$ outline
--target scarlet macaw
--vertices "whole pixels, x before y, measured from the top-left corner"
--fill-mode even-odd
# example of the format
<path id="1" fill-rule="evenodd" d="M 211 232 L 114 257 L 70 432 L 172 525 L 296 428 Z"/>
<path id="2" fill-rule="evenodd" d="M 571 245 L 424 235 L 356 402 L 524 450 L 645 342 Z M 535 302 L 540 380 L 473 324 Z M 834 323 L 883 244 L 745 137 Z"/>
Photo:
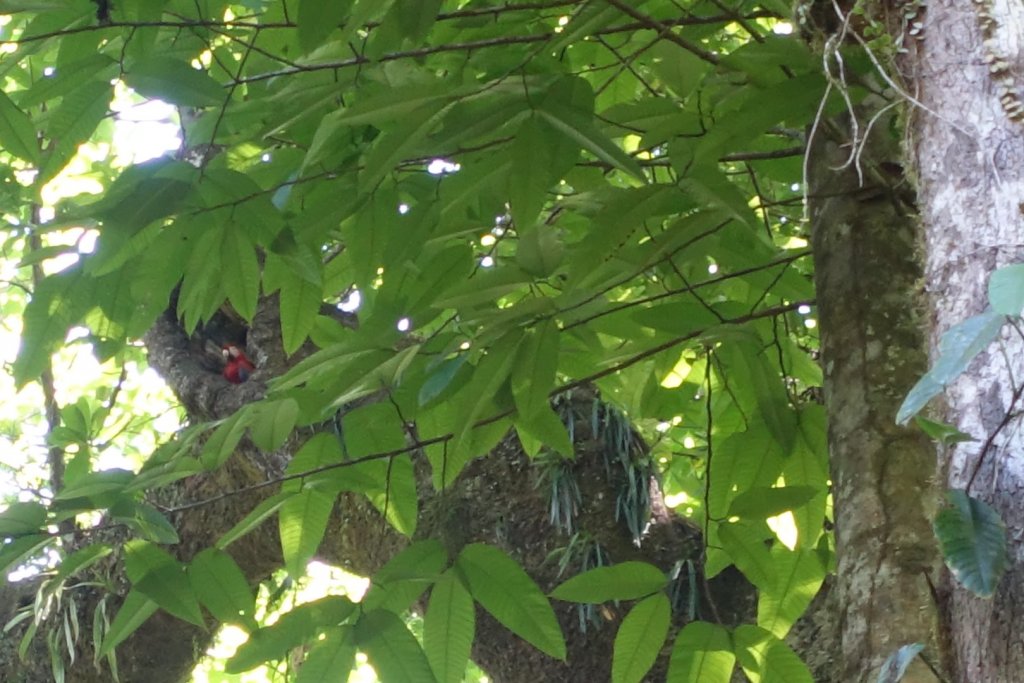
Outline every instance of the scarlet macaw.
<path id="1" fill-rule="evenodd" d="M 244 383 L 255 369 L 254 365 L 241 348 L 234 344 L 229 343 L 222 346 L 222 352 L 226 362 L 223 372 L 223 376 L 230 382 L 234 384 Z"/>

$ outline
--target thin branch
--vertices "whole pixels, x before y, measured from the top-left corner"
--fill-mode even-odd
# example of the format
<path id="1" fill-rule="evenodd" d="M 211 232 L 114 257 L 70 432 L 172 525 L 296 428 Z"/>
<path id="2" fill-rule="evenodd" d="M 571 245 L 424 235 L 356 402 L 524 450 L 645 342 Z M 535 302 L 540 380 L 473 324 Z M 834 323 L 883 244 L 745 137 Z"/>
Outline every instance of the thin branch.
<path id="1" fill-rule="evenodd" d="M 667 39 L 705 61 L 717 66 L 720 61 L 719 57 L 671 31 L 675 25 L 686 25 L 675 22 L 664 23 L 640 12 L 621 0 L 604 0 L 609 4 L 617 8 L 622 12 L 635 19 L 644 26 L 657 31 Z M 729 21 L 735 21 L 735 16 L 728 16 Z"/>

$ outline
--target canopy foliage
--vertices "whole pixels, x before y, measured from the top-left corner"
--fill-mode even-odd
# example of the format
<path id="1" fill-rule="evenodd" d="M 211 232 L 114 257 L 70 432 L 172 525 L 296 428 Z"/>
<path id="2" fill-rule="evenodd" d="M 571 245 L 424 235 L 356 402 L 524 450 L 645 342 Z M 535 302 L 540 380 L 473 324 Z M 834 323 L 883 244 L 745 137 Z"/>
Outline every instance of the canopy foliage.
<path id="1" fill-rule="evenodd" d="M 122 552 L 132 590 L 95 648 L 102 659 L 158 608 L 198 624 L 208 617 L 239 624 L 255 634 L 231 665 L 241 670 L 324 634 L 308 652 L 300 681 L 366 652 L 385 680 L 461 680 L 473 635 L 473 602 L 549 656 L 564 657 L 563 635 L 546 597 L 512 559 L 488 545 L 468 545 L 453 557 L 429 540 L 417 541 L 385 568 L 407 597 L 358 606 L 338 596 L 297 608 L 271 628 L 257 627 L 250 588 L 225 548 L 265 518 L 278 519 L 285 566 L 298 575 L 315 554 L 339 491 L 364 492 L 398 531 L 413 538 L 417 525 L 416 458 L 425 457 L 435 487 L 444 487 L 513 428 L 528 454 L 551 461 L 573 456 L 573 410 L 558 406 L 574 389 L 600 392 L 604 420 L 627 419 L 650 445 L 642 464 L 657 471 L 666 494 L 705 534 L 704 573 L 710 577 L 734 564 L 759 591 L 756 622 L 733 629 L 677 613 L 663 568 L 619 563 L 570 580 L 551 599 L 587 603 L 637 600 L 619 630 L 612 671 L 615 681 L 640 681 L 672 633 L 670 681 L 728 681 L 735 661 L 753 681 L 810 681 L 806 668 L 781 640 L 812 599 L 832 560 L 827 524 L 827 460 L 803 198 L 805 133 L 820 114 L 844 108 L 803 37 L 786 32 L 793 8 L 779 0 L 578 0 L 502 3 L 479 0 L 143 0 L 46 2 L 6 0 L 0 105 L 0 202 L 6 221 L 4 311 L 23 312 L 20 349 L 10 369 L 17 388 L 39 384 L 47 395 L 51 479 L 10 475 L 24 490 L 0 516 L 1 563 L 10 569 L 31 558 L 61 558 L 51 588 L 110 551 L 98 544 L 65 558 L 68 525 L 126 524 L 135 537 Z M 268 309 L 278 311 L 280 344 L 294 360 L 278 374 L 261 367 L 251 382 L 266 382 L 265 394 L 217 422 L 192 424 L 154 450 L 132 392 L 119 394 L 108 377 L 139 372 L 141 339 L 171 305 L 186 334 L 201 335 L 219 315 L 248 324 Z M 296 452 L 277 494 L 213 548 L 187 559 L 171 555 L 179 534 L 161 510 L 147 502 L 147 490 L 223 466 L 244 435 L 269 452 L 325 423 L 335 424 Z M 180 107 L 181 151 L 127 166 L 109 148 L 125 114 L 110 111 L 129 90 Z M 641 543 L 647 509 L 643 482 L 613 503 Z M 102 372 L 86 381 L 68 383 L 63 364 L 75 346 L 94 353 Z M 395 615 L 430 588 L 422 646 Z M 135 465 L 111 470 L 100 459 L 113 450 Z M 864 60 L 847 55 L 848 79 Z"/>

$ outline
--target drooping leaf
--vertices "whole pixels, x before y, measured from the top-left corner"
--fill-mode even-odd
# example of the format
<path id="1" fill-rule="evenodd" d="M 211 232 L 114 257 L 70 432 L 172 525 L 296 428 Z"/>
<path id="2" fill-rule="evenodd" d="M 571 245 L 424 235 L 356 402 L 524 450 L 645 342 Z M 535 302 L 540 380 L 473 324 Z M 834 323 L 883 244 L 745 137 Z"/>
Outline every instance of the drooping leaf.
<path id="1" fill-rule="evenodd" d="M 255 630 L 258 626 L 254 618 L 255 600 L 243 573 L 232 557 L 222 550 L 207 549 L 200 552 L 189 564 L 188 575 L 192 587 L 201 603 L 221 622 L 241 624 L 248 630 Z"/>
<path id="2" fill-rule="evenodd" d="M 16 105 L 6 94 L 0 93 L 0 146 L 6 151 L 34 165 L 39 159 L 40 149 L 36 134 L 35 127 L 30 117 Z"/>
<path id="3" fill-rule="evenodd" d="M 355 625 L 356 643 L 366 654 L 381 680 L 398 683 L 432 683 L 435 679 L 426 657 L 417 640 L 398 616 L 386 610 L 376 610 L 364 614 Z"/>
<path id="4" fill-rule="evenodd" d="M 748 625 L 740 625 L 733 634 L 737 659 L 749 679 L 768 683 L 814 683 L 808 668 L 797 654 L 784 642 L 759 627 Z"/>
<path id="5" fill-rule="evenodd" d="M 947 506 L 940 510 L 935 519 L 934 528 L 944 560 L 959 583 L 979 596 L 990 597 L 995 591 L 999 581 L 1008 566 L 1008 556 L 1006 528 L 998 512 L 981 500 L 970 496 L 963 490 L 954 489 L 947 492 Z"/>
<path id="6" fill-rule="evenodd" d="M 183 61 L 166 56 L 151 56 L 137 62 L 129 68 L 124 77 L 126 84 L 143 96 L 157 98 L 173 104 L 196 107 L 215 106 L 223 104 L 227 93 L 220 84 L 204 72 L 194 68 Z"/>
<path id="7" fill-rule="evenodd" d="M 632 600 L 646 597 L 663 589 L 668 581 L 663 571 L 645 562 L 629 561 L 607 566 L 597 567 L 569 579 L 561 584 L 551 593 L 551 597 L 561 600 L 584 603 L 600 603 L 615 600 Z"/>
<path id="8" fill-rule="evenodd" d="M 424 621 L 424 649 L 428 660 L 439 683 L 460 683 L 463 679 L 468 662 L 475 631 L 475 612 L 472 598 L 454 572 L 448 571 L 433 586 Z"/>
<path id="9" fill-rule="evenodd" d="M 686 625 L 678 634 L 672 650 L 666 683 L 728 683 L 732 678 L 736 658 L 730 633 L 719 625 L 698 621 Z"/>
<path id="10" fill-rule="evenodd" d="M 470 544 L 463 549 L 455 564 L 457 570 L 467 583 L 474 599 L 504 626 L 545 653 L 558 659 L 564 659 L 566 654 L 564 638 L 549 602 L 536 584 L 517 563 L 496 547 L 481 544 Z"/>
<path id="11" fill-rule="evenodd" d="M 334 497 L 314 489 L 308 489 L 295 494 L 284 501 L 279 512 L 279 529 L 285 565 L 291 575 L 297 577 L 302 576 L 305 572 L 306 563 L 311 559 L 318 549 L 325 533 L 330 514 L 334 505 Z"/>
<path id="12" fill-rule="evenodd" d="M 613 683 L 639 683 L 654 664 L 666 638 L 670 624 L 671 608 L 668 597 L 663 593 L 657 593 L 637 603 L 624 618 L 617 632 L 613 648 L 612 679 Z"/>

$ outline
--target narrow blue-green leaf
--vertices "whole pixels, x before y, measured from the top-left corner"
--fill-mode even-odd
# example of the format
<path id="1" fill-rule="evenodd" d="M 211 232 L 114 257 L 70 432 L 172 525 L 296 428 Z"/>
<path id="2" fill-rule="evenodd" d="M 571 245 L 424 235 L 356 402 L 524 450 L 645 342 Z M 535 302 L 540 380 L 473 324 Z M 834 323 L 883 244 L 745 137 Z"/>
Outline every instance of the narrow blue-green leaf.
<path id="1" fill-rule="evenodd" d="M 897 424 L 904 424 L 925 406 L 927 402 L 963 373 L 975 356 L 996 339 L 1005 321 L 1005 316 L 989 308 L 983 313 L 972 317 L 952 327 L 942 335 L 939 345 L 939 357 L 935 364 L 910 391 L 897 413 L 896 420 Z"/>
<path id="2" fill-rule="evenodd" d="M 677 636 L 671 655 L 666 683 L 727 683 L 731 682 L 736 658 L 730 633 L 719 625 L 706 622 L 692 622 L 684 627 Z"/>
<path id="3" fill-rule="evenodd" d="M 550 656 L 564 661 L 566 654 L 565 640 L 550 604 L 537 585 L 514 560 L 495 547 L 482 544 L 471 544 L 463 549 L 456 562 L 457 569 L 465 579 L 475 600 L 508 629 Z"/>
<path id="4" fill-rule="evenodd" d="M 1024 306 L 1024 264 L 1014 264 L 997 269 L 991 274 L 988 285 L 988 295 L 990 303 L 995 312 L 1005 315 L 1020 316 Z"/>
<path id="5" fill-rule="evenodd" d="M 551 592 L 551 597 L 561 600 L 580 603 L 601 603 L 616 600 L 632 600 L 645 597 L 662 590 L 667 584 L 666 574 L 656 566 L 644 562 L 629 561 L 612 565 L 595 568 L 571 578 L 561 584 Z"/>
<path id="6" fill-rule="evenodd" d="M 304 575 L 306 565 L 316 552 L 323 538 L 334 503 L 334 496 L 312 489 L 294 495 L 284 502 L 279 511 L 279 529 L 285 565 L 292 577 L 300 577 Z"/>
<path id="7" fill-rule="evenodd" d="M 879 671 L 876 683 L 900 683 L 910 664 L 925 647 L 921 642 L 902 646 L 889 656 Z"/>
<path id="8" fill-rule="evenodd" d="M 29 116 L 15 105 L 7 95 L 0 92 L 0 148 L 32 164 L 38 164 L 40 150 L 34 124 Z"/>
<path id="9" fill-rule="evenodd" d="M 959 583 L 969 590 L 982 597 L 991 597 L 1008 565 L 1006 528 L 999 514 L 988 504 L 970 496 L 963 490 L 954 489 L 947 492 L 948 505 L 937 514 L 934 526 L 944 560 Z"/>
<path id="10" fill-rule="evenodd" d="M 616 635 L 613 648 L 612 679 L 613 683 L 639 683 L 654 664 L 667 635 L 670 623 L 671 609 L 668 597 L 663 593 L 658 593 L 636 604 L 629 612 L 623 620 Z"/>
<path id="11" fill-rule="evenodd" d="M 424 620 L 424 649 L 428 660 L 439 683 L 460 683 L 463 679 L 468 661 L 475 632 L 475 612 L 472 598 L 454 572 L 448 571 L 434 584 Z"/>

